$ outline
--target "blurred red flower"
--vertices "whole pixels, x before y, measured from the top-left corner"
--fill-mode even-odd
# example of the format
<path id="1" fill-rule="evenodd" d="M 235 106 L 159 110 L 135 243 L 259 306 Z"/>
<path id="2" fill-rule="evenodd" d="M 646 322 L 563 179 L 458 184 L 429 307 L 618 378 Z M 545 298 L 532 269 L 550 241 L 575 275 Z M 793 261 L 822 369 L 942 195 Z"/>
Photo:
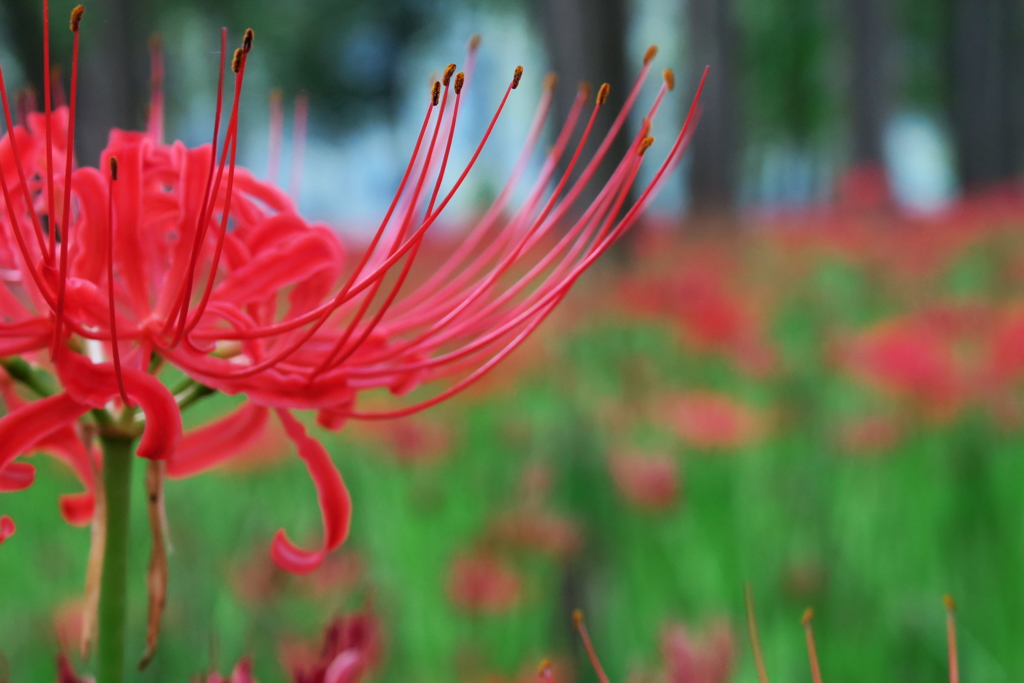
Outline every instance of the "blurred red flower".
<path id="1" fill-rule="evenodd" d="M 448 574 L 447 585 L 448 596 L 457 607 L 476 614 L 505 612 L 516 606 L 521 598 L 523 583 L 520 573 L 504 560 L 495 555 L 482 551 L 477 551 L 459 556 L 453 560 Z"/>
<path id="2" fill-rule="evenodd" d="M 679 469 L 677 459 L 666 453 L 649 453 L 630 450 L 611 454 L 608 459 L 611 475 L 618 491 L 625 501 L 641 509 L 652 511 L 663 511 L 673 506 L 679 498 L 681 486 Z"/>
<path id="3" fill-rule="evenodd" d="M 730 628 L 725 622 L 719 622 L 699 632 L 680 624 L 675 624 L 664 629 L 662 636 L 662 650 L 666 676 L 670 683 L 727 683 L 731 677 L 735 656 L 736 645 Z"/>
<path id="4" fill-rule="evenodd" d="M 665 397 L 662 417 L 680 439 L 694 448 L 708 450 L 733 450 L 752 444 L 764 434 L 767 425 L 765 416 L 727 395 L 708 391 L 694 391 Z"/>

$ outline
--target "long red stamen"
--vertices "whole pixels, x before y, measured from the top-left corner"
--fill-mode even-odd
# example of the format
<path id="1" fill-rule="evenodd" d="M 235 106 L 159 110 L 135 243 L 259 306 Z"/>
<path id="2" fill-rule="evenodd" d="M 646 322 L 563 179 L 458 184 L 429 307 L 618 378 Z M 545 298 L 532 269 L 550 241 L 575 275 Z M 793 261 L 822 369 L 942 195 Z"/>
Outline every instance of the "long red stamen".
<path id="1" fill-rule="evenodd" d="M 108 267 L 107 271 L 108 287 L 108 300 L 110 324 L 110 338 L 111 354 L 120 395 L 124 406 L 130 406 L 131 404 L 126 391 L 121 370 L 119 343 L 117 332 L 114 275 L 114 224 L 115 218 L 113 197 L 118 173 L 118 163 L 116 157 L 111 157 L 109 162 L 108 191 Z"/>
<path id="2" fill-rule="evenodd" d="M 744 587 L 748 629 L 755 661 L 755 665 L 760 683 L 769 683 L 769 680 L 759 639 L 754 608 L 751 585 L 748 582 Z"/>
<path id="3" fill-rule="evenodd" d="M 302 172 L 308 127 L 309 105 L 308 95 L 301 93 L 296 98 L 294 106 L 291 162 L 289 184 L 289 192 L 294 201 L 298 202 L 301 190 Z"/>
<path id="4" fill-rule="evenodd" d="M 805 612 L 802 618 L 802 623 L 804 628 L 809 660 L 812 676 L 813 683 L 822 683 L 822 681 L 813 630 L 812 623 L 814 613 L 812 609 L 808 608 Z"/>
<path id="5" fill-rule="evenodd" d="M 228 167 L 224 206 L 209 275 L 200 301 L 195 310 L 193 320 L 185 326 L 185 334 L 190 333 L 201 319 L 213 289 L 227 231 L 227 225 L 230 214 L 237 152 L 238 117 L 240 106 L 240 98 L 248 52 L 251 48 L 253 39 L 252 29 L 247 29 L 243 43 L 243 48 L 236 51 L 232 66 L 236 74 L 236 80 L 233 111 L 225 137 L 225 152 L 230 138 L 230 161 Z M 187 313 L 187 301 L 184 301 L 182 310 Z M 212 217 L 213 208 L 212 203 L 209 211 Z M 222 155 L 221 166 L 223 167 L 224 160 Z"/>
<path id="6" fill-rule="evenodd" d="M 363 344 L 380 322 L 397 295 L 406 278 L 415 259 L 420 242 L 410 253 L 391 291 L 372 320 L 364 329 L 360 336 L 337 360 L 337 364 L 343 363 L 349 357 Z M 438 195 L 449 157 L 461 99 L 461 92 L 464 81 L 464 73 L 456 75 L 456 99 L 448 132 L 446 145 L 434 188 L 426 209 L 426 216 L 432 212 Z M 346 332 L 337 342 L 325 359 L 310 375 L 310 380 L 336 362 L 335 358 L 345 346 L 358 319 L 357 316 Z M 444 81 L 445 85 L 444 94 L 429 150 L 432 152 L 436 144 L 449 93 L 449 82 L 456 65 L 451 64 L 446 71 Z M 405 227 L 409 225 L 415 206 L 415 199 L 410 205 L 405 222 Z M 422 184 L 430 165 L 430 155 L 428 152 L 420 182 Z M 373 297 L 366 297 L 368 301 Z"/>
<path id="7" fill-rule="evenodd" d="M 398 249 L 371 272 L 356 283 L 354 277 L 328 302 L 299 316 L 283 322 L 243 331 L 211 331 L 204 334 L 200 338 L 219 340 L 244 339 L 254 339 L 272 336 L 298 328 L 310 322 L 315 323 L 292 350 L 280 355 L 281 359 L 287 356 L 313 335 L 332 313 L 345 303 L 369 288 L 379 279 L 420 240 L 441 214 L 473 168 L 489 139 L 513 88 L 511 83 L 507 88 L 481 139 L 459 177 L 434 211 Z M 225 373 L 222 377 L 248 376 L 279 362 L 280 358 L 267 365 L 258 367 L 254 366 L 232 373 Z M 364 254 L 363 265 L 369 257 Z M 518 85 L 518 77 L 513 82 Z"/>
<path id="8" fill-rule="evenodd" d="M 147 124 L 147 132 L 156 142 L 162 142 L 164 135 L 164 71 L 162 47 L 162 43 L 159 35 L 154 35 L 150 40 L 150 100 Z"/>
<path id="9" fill-rule="evenodd" d="M 168 325 L 177 320 L 177 332 L 170 345 L 172 347 L 177 346 L 184 332 L 185 316 L 191 299 L 192 287 L 199 255 L 206 233 L 209 220 L 208 213 L 213 194 L 219 187 L 219 176 L 216 190 L 213 186 L 214 173 L 217 169 L 217 149 L 220 124 L 222 115 L 225 65 L 225 59 L 227 48 L 227 28 L 221 28 L 221 38 L 217 98 L 212 139 L 210 163 L 204 195 L 198 216 L 193 245 L 188 269 L 182 283 L 177 300 L 168 317 Z M 227 141 L 225 141 L 225 151 L 227 147 Z"/>
<path id="10" fill-rule="evenodd" d="M 576 609 L 573 614 L 574 625 L 580 636 L 582 642 L 593 667 L 601 683 L 609 683 L 609 680 L 599 660 L 590 638 L 583 618 L 582 610 Z"/>
<path id="11" fill-rule="evenodd" d="M 269 97 L 269 128 L 267 180 L 276 185 L 279 175 L 279 165 L 283 131 L 282 93 L 279 89 L 273 89 Z"/>
<path id="12" fill-rule="evenodd" d="M 47 259 L 52 263 L 56 255 L 56 214 L 53 182 L 52 125 L 51 78 L 49 24 L 49 0 L 43 0 L 44 76 L 45 139 L 46 145 L 46 184 L 49 230 Z"/>
<path id="13" fill-rule="evenodd" d="M 959 672 L 957 642 L 955 616 L 955 602 L 951 596 L 945 595 L 944 602 L 946 613 L 947 641 L 950 683 L 959 683 Z"/>
<path id="14" fill-rule="evenodd" d="M 7 93 L 4 81 L 2 68 L 0 68 L 0 96 L 3 106 L 5 121 L 8 131 L 7 139 L 10 143 L 23 194 L 23 199 L 30 215 L 31 215 L 40 253 L 46 254 L 46 246 L 38 216 L 33 209 L 31 193 L 27 183 L 16 140 Z M 15 208 L 7 194 L 6 183 L 4 182 L 6 205 L 25 261 L 30 271 L 33 280 L 50 307 L 54 307 L 55 303 L 49 291 L 42 283 L 36 267 L 36 258 L 29 253 L 28 245 L 24 242 Z"/>
<path id="15" fill-rule="evenodd" d="M 74 35 L 69 114 L 68 135 L 66 154 L 64 195 L 60 227 L 61 239 L 57 303 L 55 317 L 55 327 L 52 349 L 53 355 L 59 352 L 63 329 L 66 286 L 68 274 L 67 269 L 68 247 L 70 241 L 71 199 L 75 121 L 76 107 L 79 43 L 79 25 L 85 9 L 81 4 L 72 9 L 70 27 Z M 57 229 L 51 219 L 51 236 Z"/>

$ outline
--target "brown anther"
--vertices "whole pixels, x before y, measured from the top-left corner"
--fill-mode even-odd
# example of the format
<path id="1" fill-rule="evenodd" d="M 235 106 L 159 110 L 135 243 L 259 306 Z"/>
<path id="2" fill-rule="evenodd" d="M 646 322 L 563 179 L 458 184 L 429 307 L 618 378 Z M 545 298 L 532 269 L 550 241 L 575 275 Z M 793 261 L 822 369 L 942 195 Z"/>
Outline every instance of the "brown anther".
<path id="1" fill-rule="evenodd" d="M 151 50 L 160 50 L 162 47 L 162 38 L 160 34 L 155 33 L 150 36 L 149 41 L 149 46 Z"/>
<path id="2" fill-rule="evenodd" d="M 450 63 L 446 68 L 444 72 L 442 80 L 442 84 L 446 87 L 449 85 L 451 78 L 454 74 L 456 70 L 456 64 Z"/>
<path id="3" fill-rule="evenodd" d="M 538 674 L 542 674 L 550 668 L 550 661 L 547 657 L 540 662 L 538 666 Z"/>
<path id="4" fill-rule="evenodd" d="M 811 622 L 814 616 L 814 610 L 811 608 L 807 608 L 803 614 L 801 621 L 802 625 L 806 625 Z"/>
<path id="5" fill-rule="evenodd" d="M 943 595 L 943 600 L 945 607 L 949 612 L 955 610 L 955 602 L 951 595 Z"/>
<path id="6" fill-rule="evenodd" d="M 674 73 L 671 69 L 667 68 L 663 71 L 664 80 L 666 85 L 669 90 L 674 90 L 675 86 L 675 78 Z"/>
<path id="7" fill-rule="evenodd" d="M 247 53 L 251 50 L 254 38 L 254 32 L 251 28 L 247 28 L 245 32 L 243 37 L 242 48 L 245 53 Z"/>
<path id="8" fill-rule="evenodd" d="M 437 106 L 440 100 L 441 84 L 439 81 L 434 81 L 431 92 L 432 102 L 433 106 Z"/>
<path id="9" fill-rule="evenodd" d="M 78 5 L 71 10 L 70 21 L 70 30 L 74 32 L 78 32 L 80 23 L 85 10 L 84 6 Z"/>
<path id="10" fill-rule="evenodd" d="M 575 609 L 573 613 L 573 620 L 574 626 L 577 630 L 581 628 L 583 624 L 583 613 L 581 609 Z"/>
<path id="11" fill-rule="evenodd" d="M 240 48 L 235 50 L 233 58 L 231 67 L 233 72 L 237 73 L 240 71 L 244 55 L 244 51 Z"/>
<path id="12" fill-rule="evenodd" d="M 455 75 L 454 87 L 454 91 L 457 96 L 462 90 L 464 86 L 465 80 L 465 76 L 464 72 L 460 72 Z"/>
<path id="13" fill-rule="evenodd" d="M 481 34 L 474 34 L 468 41 L 467 49 L 471 52 L 475 52 L 479 47 L 481 40 Z"/>
<path id="14" fill-rule="evenodd" d="M 596 104 L 599 106 L 603 105 L 607 100 L 610 90 L 610 83 L 603 83 L 600 87 L 596 99 Z"/>
<path id="15" fill-rule="evenodd" d="M 118 177 L 118 161 L 116 157 L 112 156 L 109 160 L 110 177 L 112 181 L 116 181 Z"/>
<path id="16" fill-rule="evenodd" d="M 523 73 L 523 66 L 517 66 L 514 72 L 511 88 L 516 89 L 520 83 Z"/>
<path id="17" fill-rule="evenodd" d="M 653 44 L 648 47 L 646 51 L 643 59 L 643 63 L 647 64 L 652 61 L 658 52 L 658 46 Z"/>
<path id="18" fill-rule="evenodd" d="M 589 99 L 591 92 L 591 87 L 590 83 L 586 81 L 581 81 L 578 87 L 579 92 L 583 97 L 585 99 Z"/>
<path id="19" fill-rule="evenodd" d="M 648 136 L 641 141 L 638 151 L 639 156 L 643 156 L 648 149 L 650 148 L 654 141 L 654 137 Z"/>
<path id="20" fill-rule="evenodd" d="M 553 72 L 549 72 L 549 73 L 545 75 L 543 82 L 543 88 L 549 91 L 553 91 L 558 82 L 558 78 L 557 74 Z"/>

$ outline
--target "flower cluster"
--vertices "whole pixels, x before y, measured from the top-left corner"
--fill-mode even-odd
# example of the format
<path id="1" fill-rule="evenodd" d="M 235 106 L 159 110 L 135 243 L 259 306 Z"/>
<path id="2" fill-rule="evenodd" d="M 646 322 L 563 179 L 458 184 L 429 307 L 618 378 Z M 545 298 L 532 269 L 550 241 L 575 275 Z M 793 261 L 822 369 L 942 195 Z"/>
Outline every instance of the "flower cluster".
<path id="1" fill-rule="evenodd" d="M 579 201 L 638 100 L 655 52 L 652 48 L 625 105 L 589 160 L 582 155 L 609 90 L 605 84 L 594 99 L 582 88 L 521 207 L 509 206 L 547 120 L 552 89 L 546 88 L 522 154 L 505 188 L 456 249 L 425 277 L 413 274 L 417 255 L 429 232 L 473 168 L 523 71 L 517 66 L 486 132 L 464 168 L 451 172 L 449 151 L 472 74 L 476 40 L 462 73 L 450 64 L 425 98 L 423 122 L 403 178 L 377 230 L 361 253 L 352 253 L 329 227 L 303 220 L 290 196 L 237 165 L 240 99 L 253 33 L 248 30 L 230 62 L 234 81 L 230 106 L 223 106 L 227 36 L 221 33 L 221 76 L 211 144 L 196 147 L 164 142 L 159 77 L 145 132 L 113 130 L 97 168 L 79 165 L 73 155 L 80 11 L 72 15 L 75 55 L 67 106 L 52 107 L 48 80 L 42 112 L 28 111 L 15 121 L 0 74 L 7 133 L 0 142 L 0 352 L 7 374 L 35 395 L 28 401 L 4 378 L 8 412 L 0 421 L 0 490 L 11 492 L 31 485 L 35 470 L 20 457 L 37 450 L 50 451 L 74 467 L 87 491 L 62 499 L 62 512 L 71 523 L 86 523 L 92 517 L 102 456 L 85 435 L 141 437 L 136 454 L 159 463 L 159 474 L 182 478 L 208 470 L 258 438 L 271 416 L 280 421 L 316 483 L 325 528 L 321 548 L 300 549 L 280 530 L 272 542 L 276 564 L 295 573 L 313 570 L 348 534 L 351 505 L 347 491 L 326 450 L 293 414 L 294 410 L 314 410 L 322 427 L 339 428 L 346 420 L 400 417 L 425 409 L 465 389 L 515 349 L 552 312 L 581 274 L 628 229 L 678 162 L 688 139 L 696 105 L 646 187 L 632 187 L 649 146 L 648 126 L 673 82 L 670 71 L 644 117 L 645 124 L 589 206 Z M 234 412 L 190 433 L 183 433 L 180 411 L 214 390 L 247 398 Z M 400 396 L 440 379 L 450 383 L 404 407 L 372 409 L 357 406 L 364 393 L 382 389 Z M 186 375 L 186 382 L 172 391 L 160 378 L 169 365 Z M 0 540 L 13 533 L 13 521 L 0 521 Z"/>

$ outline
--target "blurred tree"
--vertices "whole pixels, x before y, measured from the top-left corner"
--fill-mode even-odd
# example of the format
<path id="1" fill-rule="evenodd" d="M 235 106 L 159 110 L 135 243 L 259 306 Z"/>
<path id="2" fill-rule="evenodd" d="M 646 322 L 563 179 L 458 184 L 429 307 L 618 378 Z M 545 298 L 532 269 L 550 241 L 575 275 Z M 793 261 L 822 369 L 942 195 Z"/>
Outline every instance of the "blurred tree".
<path id="1" fill-rule="evenodd" d="M 712 67 L 701 101 L 702 115 L 691 145 L 691 165 L 688 180 L 692 211 L 698 215 L 718 215 L 730 212 L 735 203 L 738 174 L 738 158 L 741 147 L 738 108 L 739 99 L 735 57 L 739 46 L 739 36 L 733 13 L 735 4 L 730 0 L 688 0 L 688 21 L 691 63 L 698 74 L 707 64 Z"/>
<path id="2" fill-rule="evenodd" d="M 553 107 L 555 121 L 564 121 L 578 90 L 580 82 L 587 81 L 593 85 L 593 94 L 601 83 L 608 82 L 611 87 L 609 99 L 598 120 L 597 131 L 606 130 L 624 102 L 629 87 L 625 51 L 628 18 L 625 0 L 533 0 L 534 16 L 541 29 L 551 66 L 558 76 Z M 599 169 L 597 177 L 575 205 L 584 207 L 597 194 L 597 190 L 611 174 L 617 161 L 627 152 L 628 132 L 619 135 Z M 584 163 L 595 150 L 602 137 L 593 134 L 582 158 Z"/>
<path id="3" fill-rule="evenodd" d="M 849 48 L 848 69 L 850 99 L 848 105 L 850 119 L 852 164 L 880 169 L 884 164 L 883 151 L 883 138 L 890 107 L 891 30 L 889 12 L 889 0 L 844 0 L 844 24 Z"/>
<path id="4" fill-rule="evenodd" d="M 947 25 L 950 96 L 948 102 L 961 182 L 965 191 L 977 190 L 1012 178 L 1024 171 L 1024 84 L 1019 75 L 1024 59 L 1024 15 L 1019 0 L 948 0 L 951 4 Z"/>

